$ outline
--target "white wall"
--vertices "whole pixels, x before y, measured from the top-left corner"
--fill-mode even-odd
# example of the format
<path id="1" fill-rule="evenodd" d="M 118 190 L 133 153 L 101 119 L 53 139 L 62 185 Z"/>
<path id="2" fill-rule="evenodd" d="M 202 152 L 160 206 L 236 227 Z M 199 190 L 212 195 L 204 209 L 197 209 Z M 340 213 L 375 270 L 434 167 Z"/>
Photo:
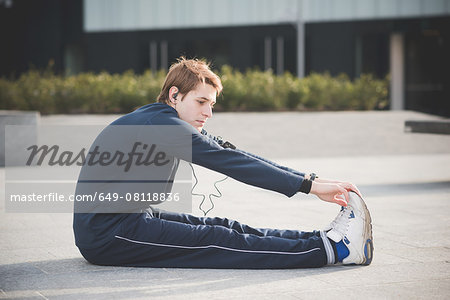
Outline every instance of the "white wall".
<path id="1" fill-rule="evenodd" d="M 450 15 L 450 0 L 84 0 L 84 28 L 86 32 L 186 28 L 252 25 L 286 23 L 296 23 L 300 18 L 305 22 L 314 22 L 352 20 L 427 16 Z"/>

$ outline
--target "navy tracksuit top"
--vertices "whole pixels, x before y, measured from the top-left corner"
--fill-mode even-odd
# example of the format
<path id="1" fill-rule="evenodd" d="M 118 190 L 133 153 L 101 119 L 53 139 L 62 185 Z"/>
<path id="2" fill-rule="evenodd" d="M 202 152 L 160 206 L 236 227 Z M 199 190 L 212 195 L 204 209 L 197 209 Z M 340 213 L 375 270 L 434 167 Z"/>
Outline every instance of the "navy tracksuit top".
<path id="1" fill-rule="evenodd" d="M 280 166 L 270 161 L 238 149 L 223 148 L 213 136 L 208 135 L 205 131 L 201 133 L 189 124 L 179 118 L 175 109 L 166 104 L 160 103 L 152 103 L 144 106 L 114 121 L 111 125 L 178 125 L 183 134 L 192 136 L 192 163 L 196 164 L 221 173 L 247 184 L 278 192 L 290 197 L 298 192 L 304 178 L 304 173 Z M 73 222 L 76 244 L 79 248 L 88 249 L 100 247 L 113 237 L 121 221 L 126 214 L 112 213 L 108 214 L 92 213 L 75 213 Z M 170 141 L 170 137 L 166 137 L 168 144 L 177 147 L 176 141 Z M 167 182 L 175 175 L 167 173 Z M 176 159 L 172 159 L 171 163 L 176 164 Z M 172 170 L 176 173 L 176 166 Z"/>

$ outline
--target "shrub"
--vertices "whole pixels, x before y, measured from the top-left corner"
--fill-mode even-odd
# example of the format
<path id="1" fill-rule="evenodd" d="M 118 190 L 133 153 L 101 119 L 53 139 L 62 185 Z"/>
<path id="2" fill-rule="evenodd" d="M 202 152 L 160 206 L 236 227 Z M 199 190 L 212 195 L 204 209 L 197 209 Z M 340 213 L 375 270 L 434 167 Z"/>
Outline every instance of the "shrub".
<path id="1" fill-rule="evenodd" d="M 383 109 L 388 105 L 388 79 L 377 79 L 368 73 L 352 81 L 344 74 L 334 77 L 327 73 L 322 74 L 314 73 L 300 79 L 289 73 L 277 76 L 271 70 L 265 71 L 250 69 L 244 73 L 227 66 L 223 66 L 219 72 L 224 87 L 224 91 L 216 106 L 217 111 L 319 110 L 360 110 Z M 43 114 L 64 113 L 127 113 L 143 105 L 156 101 L 166 73 L 162 71 L 155 73 L 147 71 L 142 74 L 136 74 L 132 71 L 127 71 L 122 74 L 111 74 L 104 72 L 96 74 L 90 72 L 66 77 L 57 75 L 50 69 L 43 71 L 31 70 L 23 74 L 16 80 L 0 79 L 0 109 L 31 110 L 39 111 Z"/>

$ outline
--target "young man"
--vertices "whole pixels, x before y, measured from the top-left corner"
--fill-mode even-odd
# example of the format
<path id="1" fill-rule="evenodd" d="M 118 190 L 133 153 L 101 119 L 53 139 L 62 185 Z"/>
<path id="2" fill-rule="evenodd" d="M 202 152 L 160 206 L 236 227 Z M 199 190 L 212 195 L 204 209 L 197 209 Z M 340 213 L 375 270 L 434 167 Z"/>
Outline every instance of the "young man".
<path id="1" fill-rule="evenodd" d="M 341 205 L 342 209 L 326 231 L 305 232 L 294 230 L 282 230 L 253 228 L 228 219 L 200 217 L 190 215 L 158 211 L 145 203 L 131 209 L 126 213 L 103 213 L 92 210 L 74 214 L 74 229 L 76 244 L 85 258 L 92 264 L 125 266 L 156 267 L 221 268 L 289 268 L 318 267 L 335 263 L 367 265 L 371 263 L 373 250 L 371 221 L 369 213 L 358 189 L 350 183 L 318 178 L 315 174 L 307 175 L 235 148 L 221 140 L 207 134 L 203 127 L 212 114 L 217 95 L 221 93 L 222 87 L 219 77 L 210 70 L 208 65 L 201 61 L 181 58 L 177 63 L 171 66 L 158 99 L 158 103 L 149 104 L 116 120 L 110 125 L 129 125 L 154 126 L 173 125 L 190 138 L 191 156 L 185 157 L 175 149 L 182 148 L 173 136 L 164 136 L 162 140 L 169 154 L 168 164 L 158 171 L 150 166 L 147 173 L 157 173 L 166 184 L 171 186 L 180 158 L 229 176 L 244 183 L 281 193 L 290 197 L 298 192 L 311 193 L 323 200 Z M 78 182 L 77 193 L 85 192 L 83 185 L 93 172 L 84 166 Z M 103 191 L 117 191 L 118 180 L 107 180 L 97 187 Z M 115 137 L 115 143 L 121 144 L 121 137 Z"/>

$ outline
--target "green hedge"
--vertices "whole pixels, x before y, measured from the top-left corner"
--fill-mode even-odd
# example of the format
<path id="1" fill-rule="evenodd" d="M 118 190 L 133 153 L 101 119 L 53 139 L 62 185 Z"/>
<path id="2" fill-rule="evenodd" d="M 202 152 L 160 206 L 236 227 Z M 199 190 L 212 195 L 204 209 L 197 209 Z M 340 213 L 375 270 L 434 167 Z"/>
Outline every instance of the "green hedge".
<path id="1" fill-rule="evenodd" d="M 224 87 L 223 95 L 219 97 L 216 107 L 216 111 L 321 110 L 361 110 L 384 109 L 388 103 L 388 79 L 377 79 L 370 75 L 364 75 L 352 81 L 345 75 L 333 77 L 328 74 L 311 74 L 307 77 L 300 79 L 289 73 L 277 77 L 270 71 L 249 70 L 244 73 L 234 70 L 230 66 L 225 66 L 219 71 Z M 104 72 L 98 74 L 86 73 L 68 77 L 60 76 L 49 70 L 44 71 L 30 70 L 22 75 L 16 80 L 0 79 L 0 109 L 29 110 L 39 111 L 43 114 L 66 113 L 125 113 L 148 103 L 154 102 L 162 85 L 166 73 L 162 71 L 155 74 L 149 71 L 139 75 L 131 71 L 120 74 L 111 74 Z"/>

